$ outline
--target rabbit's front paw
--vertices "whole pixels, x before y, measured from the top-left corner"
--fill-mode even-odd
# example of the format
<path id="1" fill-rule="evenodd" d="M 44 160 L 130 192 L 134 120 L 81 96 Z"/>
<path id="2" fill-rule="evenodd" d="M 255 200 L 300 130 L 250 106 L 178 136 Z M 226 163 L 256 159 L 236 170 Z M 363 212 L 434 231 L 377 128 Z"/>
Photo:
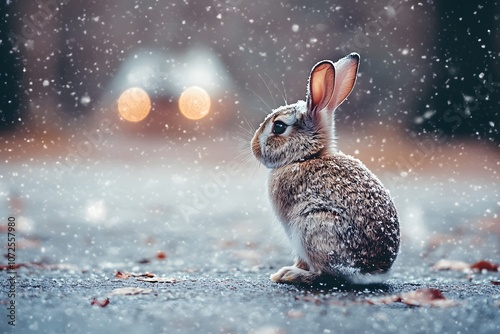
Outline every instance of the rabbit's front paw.
<path id="1" fill-rule="evenodd" d="M 295 283 L 309 283 L 319 275 L 313 272 L 298 268 L 294 266 L 288 266 L 282 268 L 276 273 L 270 276 L 270 279 L 275 282 L 292 284 Z"/>

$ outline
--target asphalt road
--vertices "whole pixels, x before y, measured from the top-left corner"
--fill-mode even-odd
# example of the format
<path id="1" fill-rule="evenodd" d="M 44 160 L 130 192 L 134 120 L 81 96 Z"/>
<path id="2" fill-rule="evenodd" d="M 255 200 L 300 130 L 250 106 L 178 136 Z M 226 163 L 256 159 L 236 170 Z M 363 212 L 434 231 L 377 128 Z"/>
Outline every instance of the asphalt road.
<path id="1" fill-rule="evenodd" d="M 498 223 L 498 185 L 490 180 L 465 178 L 457 180 L 424 178 L 390 179 L 382 175 L 384 182 L 389 183 L 401 215 L 403 235 L 401 253 L 389 277 L 382 284 L 299 287 L 275 284 L 267 277 L 282 266 L 292 264 L 289 247 L 270 209 L 265 190 L 266 171 L 234 171 L 227 162 L 183 162 L 160 159 L 85 162 L 64 171 L 54 163 L 9 163 L 0 167 L 2 245 L 7 245 L 8 216 L 16 218 L 16 281 L 13 287 L 6 269 L 0 272 L 1 288 L 0 329 L 4 333 L 339 333 L 500 333 L 500 300 L 499 271 L 436 270 L 431 267 L 442 259 L 465 261 L 468 265 L 483 259 L 498 264 L 500 258 L 500 233 Z M 430 288 L 439 290 L 448 302 L 428 300 L 414 302 L 406 293 Z M 15 327 L 8 324 L 9 304 L 15 300 Z M 8 298 L 10 288 L 15 289 L 15 297 Z"/>

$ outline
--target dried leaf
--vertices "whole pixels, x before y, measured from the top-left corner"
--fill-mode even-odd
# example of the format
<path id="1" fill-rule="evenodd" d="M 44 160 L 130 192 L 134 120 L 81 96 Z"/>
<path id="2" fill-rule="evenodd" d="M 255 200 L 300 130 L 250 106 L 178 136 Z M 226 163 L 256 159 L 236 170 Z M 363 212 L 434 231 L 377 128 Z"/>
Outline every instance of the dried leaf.
<path id="1" fill-rule="evenodd" d="M 110 302 L 109 298 L 104 299 L 106 300 L 100 301 L 95 298 L 93 298 L 91 302 L 91 306 L 95 306 L 95 305 L 99 306 L 103 308 L 107 306 Z"/>
<path id="2" fill-rule="evenodd" d="M 494 285 L 500 285 L 500 281 L 492 281 L 490 282 Z"/>
<path id="3" fill-rule="evenodd" d="M 22 263 L 18 263 L 20 264 L 14 264 L 0 265 L 0 271 L 12 271 L 18 269 L 22 267 L 26 267 L 29 265 Z"/>
<path id="4" fill-rule="evenodd" d="M 449 307 L 454 306 L 459 304 L 455 301 L 447 299 L 446 298 L 439 289 L 421 289 L 401 294 L 389 296 L 377 299 L 365 301 L 369 304 L 388 304 L 397 302 L 401 302 L 407 305 L 412 306 L 440 307 Z"/>
<path id="5" fill-rule="evenodd" d="M 439 271 L 442 270 L 467 271 L 470 269 L 470 265 L 467 263 L 462 261 L 448 260 L 443 259 L 434 264 L 432 268 Z"/>
<path id="6" fill-rule="evenodd" d="M 167 258 L 167 257 L 166 253 L 162 251 L 158 251 L 156 255 L 156 258 L 160 260 L 163 260 Z"/>
<path id="7" fill-rule="evenodd" d="M 446 299 L 440 290 L 431 288 L 429 289 L 421 289 L 402 294 L 401 297 L 401 302 L 411 306 L 419 306 L 442 307 L 448 307 L 457 305 L 457 302 L 452 300 Z"/>
<path id="8" fill-rule="evenodd" d="M 177 279 L 173 278 L 169 278 L 153 277 L 147 277 L 145 278 L 138 278 L 137 281 L 147 282 L 154 283 L 173 283 L 177 282 Z"/>
<path id="9" fill-rule="evenodd" d="M 450 270 L 461 271 L 466 272 L 472 270 L 481 272 L 482 271 L 498 271 L 499 267 L 498 265 L 487 261 L 479 261 L 471 265 L 467 263 L 462 261 L 446 260 L 439 260 L 432 268 L 435 270 Z"/>
<path id="10" fill-rule="evenodd" d="M 115 278 L 120 279 L 127 279 L 131 277 L 155 277 L 155 274 L 147 272 L 145 273 L 136 273 L 122 272 L 118 271 L 115 275 Z"/>
<path id="11" fill-rule="evenodd" d="M 470 268 L 476 271 L 498 271 L 499 267 L 498 265 L 487 261 L 478 261 L 470 266 Z"/>
<path id="12" fill-rule="evenodd" d="M 129 295 L 146 294 L 150 293 L 154 290 L 150 289 L 147 289 L 135 287 L 125 287 L 123 288 L 117 288 L 111 291 L 110 295 Z"/>
<path id="13" fill-rule="evenodd" d="M 120 279 L 127 279 L 131 277 L 132 276 L 128 273 L 123 273 L 119 271 L 115 274 L 115 278 Z"/>

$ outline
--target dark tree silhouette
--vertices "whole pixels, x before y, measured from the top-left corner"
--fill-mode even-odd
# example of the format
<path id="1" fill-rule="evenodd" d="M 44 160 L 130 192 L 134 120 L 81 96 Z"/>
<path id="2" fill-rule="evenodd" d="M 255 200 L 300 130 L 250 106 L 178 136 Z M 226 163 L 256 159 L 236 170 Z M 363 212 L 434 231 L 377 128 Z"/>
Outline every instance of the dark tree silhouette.
<path id="1" fill-rule="evenodd" d="M 12 16 L 10 16 L 9 7 L 6 1 L 1 1 L 0 4 L 0 130 L 11 130 L 21 123 L 19 120 L 22 114 L 21 108 L 22 100 L 22 91 L 21 87 L 22 69 L 18 54 L 13 50 L 13 41 L 9 38 L 9 34 L 12 30 Z"/>
<path id="2" fill-rule="evenodd" d="M 500 79 L 499 74 L 500 68 L 498 39 L 500 38 L 500 5 L 495 1 L 434 1 L 438 18 L 438 30 L 434 35 L 437 59 L 433 59 L 430 96 L 422 98 L 414 130 L 430 132 L 438 131 L 442 134 L 455 137 L 470 137 L 500 143 Z"/>

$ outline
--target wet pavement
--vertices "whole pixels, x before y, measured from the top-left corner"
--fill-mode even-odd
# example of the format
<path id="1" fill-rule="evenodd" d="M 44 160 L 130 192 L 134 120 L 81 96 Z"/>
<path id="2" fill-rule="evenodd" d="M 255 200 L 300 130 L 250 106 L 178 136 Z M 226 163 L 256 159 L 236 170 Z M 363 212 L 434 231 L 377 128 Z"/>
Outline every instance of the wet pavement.
<path id="1" fill-rule="evenodd" d="M 273 283 L 267 277 L 282 266 L 292 264 L 291 250 L 271 211 L 266 192 L 266 171 L 233 165 L 228 161 L 195 159 L 184 163 L 165 153 L 162 159 L 145 158 L 141 163 L 131 159 L 86 161 L 65 170 L 54 161 L 43 163 L 11 162 L 0 167 L 2 245 L 6 245 L 9 215 L 16 218 L 16 266 L 15 298 L 8 297 L 10 275 L 4 270 L 0 272 L 2 284 L 0 330 L 4 333 L 369 333 L 499 333 L 500 326 L 500 275 L 499 271 L 436 270 L 431 267 L 442 259 L 462 261 L 470 264 L 483 260 L 498 264 L 500 257 L 500 230 L 498 218 L 498 185 L 494 179 L 451 178 L 393 178 L 389 175 L 378 175 L 391 189 L 402 219 L 402 250 L 390 275 L 382 284 L 297 287 Z M 437 289 L 452 303 L 416 306 L 394 297 L 409 292 L 428 288 Z M 8 305 L 15 300 L 15 327 L 8 324 Z"/>

